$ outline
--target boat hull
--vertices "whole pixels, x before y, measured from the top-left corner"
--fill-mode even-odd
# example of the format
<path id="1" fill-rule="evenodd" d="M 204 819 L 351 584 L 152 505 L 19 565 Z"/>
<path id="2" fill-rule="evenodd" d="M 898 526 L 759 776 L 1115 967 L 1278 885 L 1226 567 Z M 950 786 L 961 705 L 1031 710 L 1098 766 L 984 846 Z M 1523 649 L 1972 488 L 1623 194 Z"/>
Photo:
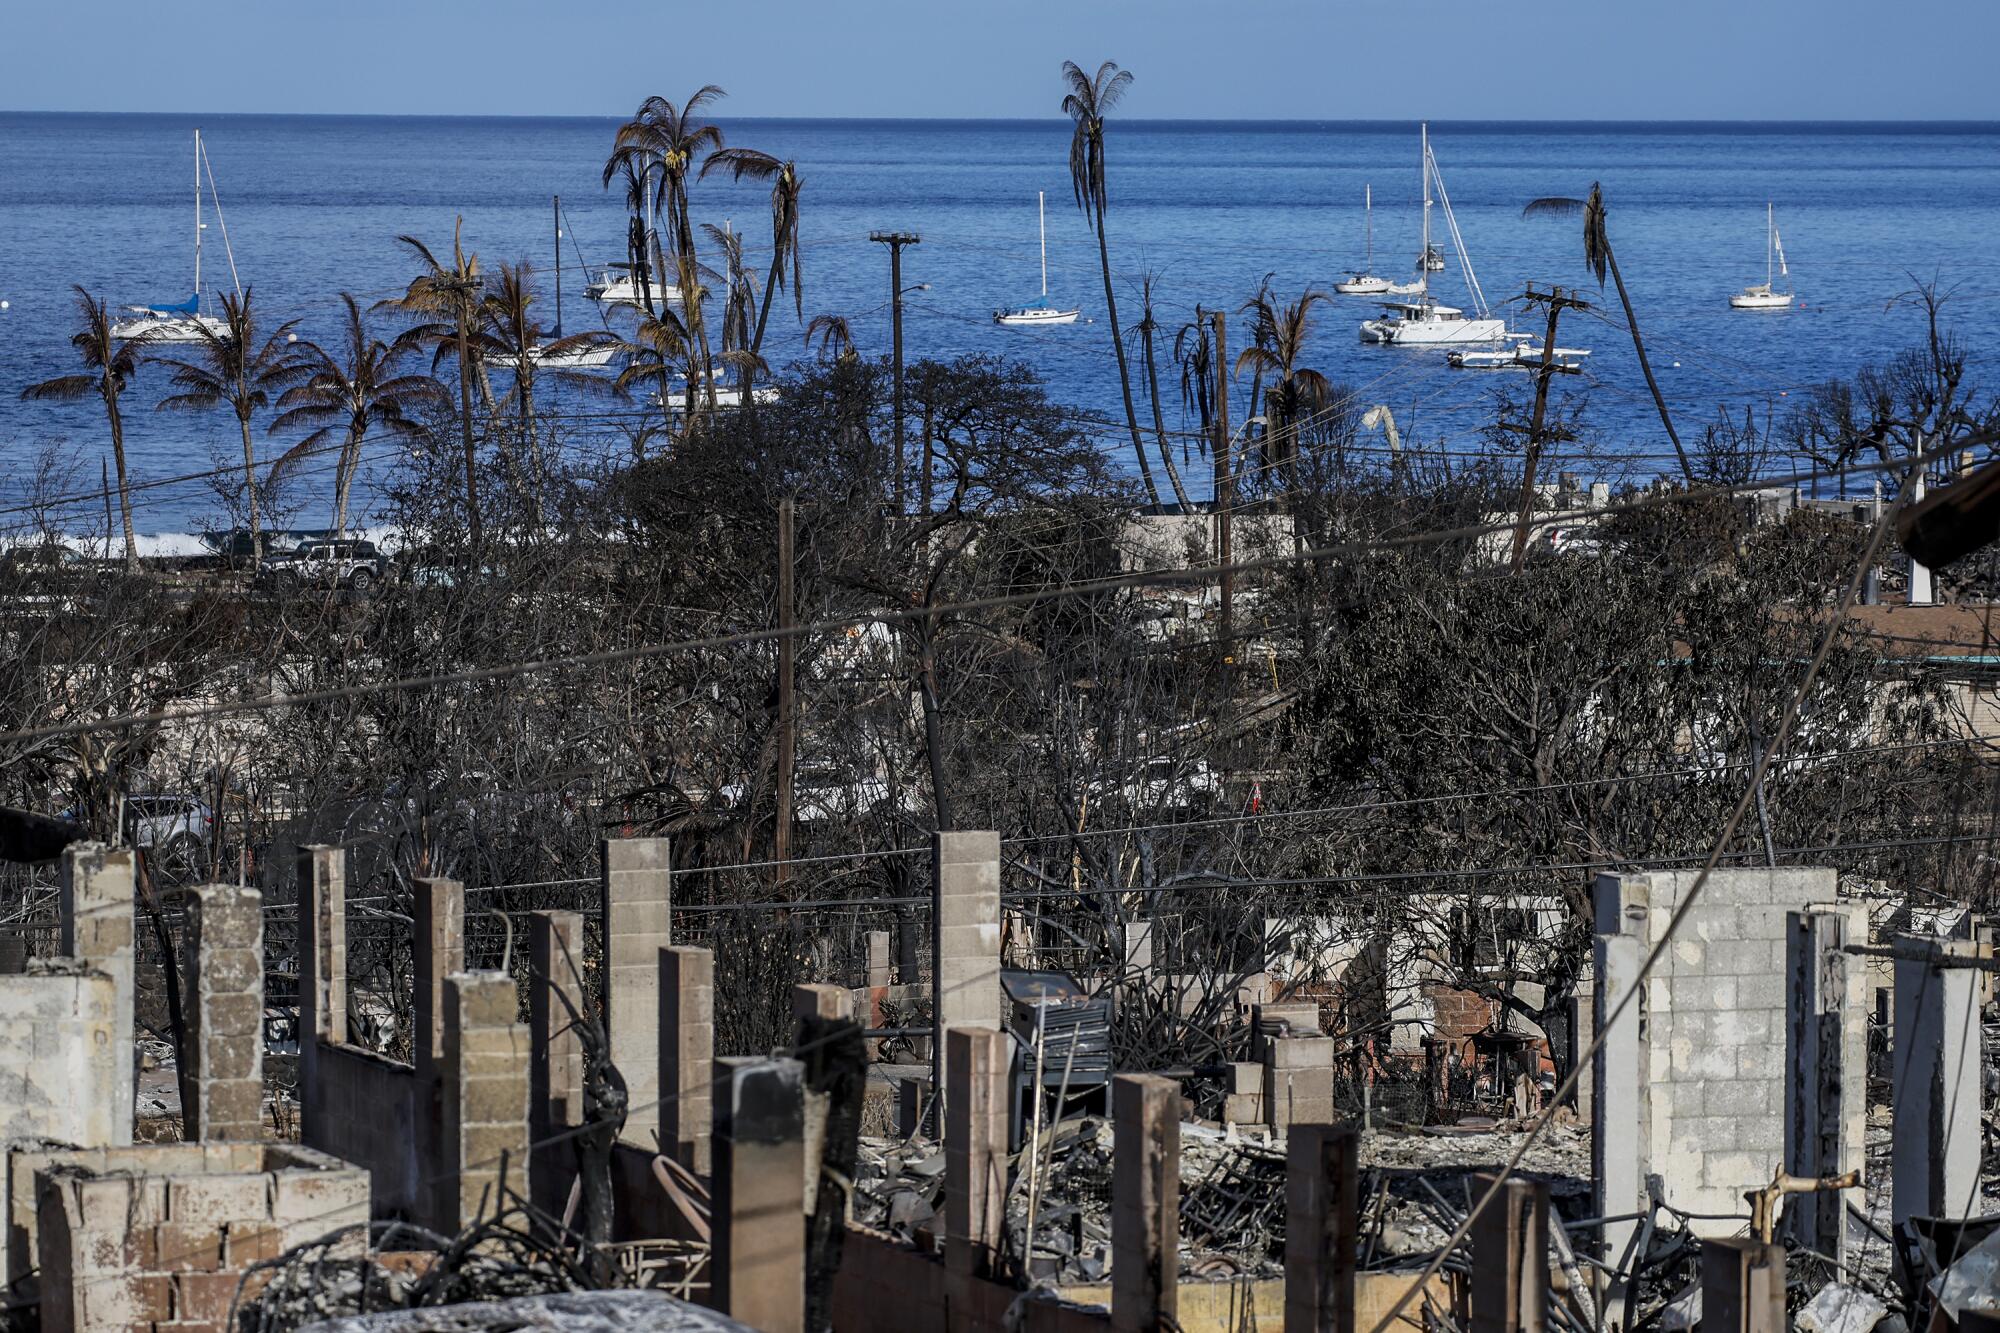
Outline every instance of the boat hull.
<path id="1" fill-rule="evenodd" d="M 1360 338 L 1366 342 L 1408 347 L 1444 346 L 1480 346 L 1501 343 L 1507 336 L 1506 322 L 1496 319 L 1446 319 L 1409 320 L 1396 319 L 1363 321 Z"/>
<path id="2" fill-rule="evenodd" d="M 176 318 L 140 318 L 121 322 L 112 327 L 112 337 L 125 341 L 143 341 L 151 345 L 190 345 L 206 341 L 205 334 L 220 337 L 226 336 L 227 326 L 218 318 L 207 316 Z"/>
<path id="3" fill-rule="evenodd" d="M 1344 295 L 1378 295 L 1390 293 L 1392 285 L 1387 279 L 1371 276 L 1361 275 L 1334 284 L 1334 292 Z"/>
<path id="4" fill-rule="evenodd" d="M 1020 310 L 995 312 L 994 319 L 996 324 L 1012 327 L 1035 327 L 1073 324 L 1079 318 L 1080 310 Z"/>
<path id="5" fill-rule="evenodd" d="M 1791 308 L 1794 298 L 1790 293 L 1749 293 L 1745 292 L 1732 296 L 1729 300 L 1730 308 L 1754 310 L 1782 310 Z"/>

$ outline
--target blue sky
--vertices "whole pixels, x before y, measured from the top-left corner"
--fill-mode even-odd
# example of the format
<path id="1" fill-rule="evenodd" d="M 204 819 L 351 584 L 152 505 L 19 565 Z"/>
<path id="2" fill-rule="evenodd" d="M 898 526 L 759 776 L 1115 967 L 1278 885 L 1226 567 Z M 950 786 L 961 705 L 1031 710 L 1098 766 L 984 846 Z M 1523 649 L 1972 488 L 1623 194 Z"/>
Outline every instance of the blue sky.
<path id="1" fill-rule="evenodd" d="M 275 0 L 102 0 L 96 5 L 13 2 L 8 7 L 0 108 L 24 110 L 522 114 L 623 114 L 651 91 L 678 98 L 705 81 L 726 87 L 731 115 L 1045 116 L 1057 113 L 1059 61 L 1117 59 L 1139 76 L 1125 114 L 1148 117 L 1536 119 L 1982 119 L 2000 116 L 1984 66 L 2000 38 L 2000 7 L 1989 0 L 1738 0 L 1207 0 L 739 0 L 696 7 L 663 1 L 339 0 L 314 7 Z"/>

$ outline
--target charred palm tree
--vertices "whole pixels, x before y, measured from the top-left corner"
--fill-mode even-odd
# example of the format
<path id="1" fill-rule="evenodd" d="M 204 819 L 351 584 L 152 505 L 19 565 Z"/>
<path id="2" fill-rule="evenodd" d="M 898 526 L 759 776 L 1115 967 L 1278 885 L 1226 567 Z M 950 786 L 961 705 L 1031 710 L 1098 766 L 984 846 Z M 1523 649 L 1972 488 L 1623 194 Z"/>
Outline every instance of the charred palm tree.
<path id="1" fill-rule="evenodd" d="M 669 430 L 673 423 L 672 393 L 675 377 L 683 373 L 692 341 L 685 326 L 671 310 L 663 310 L 658 314 L 640 318 L 634 337 L 623 345 L 624 364 L 615 380 L 615 387 L 621 393 L 628 393 L 636 387 L 649 392 L 662 411 Z M 686 423 L 691 429 L 693 413 L 686 412 Z M 692 407 L 692 388 L 691 384 L 686 407 Z"/>
<path id="2" fill-rule="evenodd" d="M 404 438 L 419 434 L 418 412 L 447 401 L 442 385 L 428 375 L 399 374 L 400 350 L 374 336 L 355 297 L 343 292 L 344 317 L 340 341 L 331 350 L 308 340 L 296 345 L 302 363 L 301 378 L 277 400 L 278 414 L 268 430 L 274 434 L 305 428 L 310 432 L 272 465 L 273 478 L 302 458 L 338 440 L 333 518 L 336 536 L 344 535 L 352 480 L 359 463 L 362 445 L 372 428 Z M 476 493 L 468 476 L 468 504 L 476 506 Z"/>
<path id="3" fill-rule="evenodd" d="M 1197 303 L 1193 319 L 1176 331 L 1172 356 L 1180 372 L 1180 386 L 1183 415 L 1193 414 L 1199 425 L 1202 439 L 1206 440 L 1213 427 L 1214 415 L 1214 351 L 1212 315 Z"/>
<path id="4" fill-rule="evenodd" d="M 1074 121 L 1069 163 L 1075 199 L 1097 237 L 1107 308 L 1132 446 L 1145 488 L 1153 504 L 1159 497 L 1141 435 L 1119 321 L 1105 229 L 1108 194 L 1105 170 L 1104 119 L 1133 81 L 1133 74 L 1106 60 L 1092 76 L 1073 62 L 1065 62 L 1061 73 L 1067 90 L 1061 109 Z"/>
<path id="5" fill-rule="evenodd" d="M 732 230 L 704 223 L 703 230 L 723 259 L 726 294 L 720 340 L 722 362 L 736 373 L 740 407 L 751 407 L 754 374 L 767 368 L 753 347 L 753 329 L 759 322 L 756 289 L 743 263 L 743 237 Z"/>
<path id="6" fill-rule="evenodd" d="M 257 414 L 271 405 L 281 391 L 300 380 L 305 372 L 297 348 L 296 319 L 280 325 L 259 345 L 251 288 L 245 288 L 240 297 L 228 292 L 221 296 L 223 330 L 217 331 L 204 324 L 198 325 L 199 340 L 189 358 L 153 357 L 171 372 L 171 382 L 177 391 L 156 404 L 160 410 L 211 411 L 227 405 L 238 419 L 244 460 L 247 514 L 253 561 L 263 555 L 252 425 Z"/>
<path id="7" fill-rule="evenodd" d="M 416 316 L 419 322 L 397 337 L 396 348 L 425 347 L 433 351 L 433 376 L 441 361 L 455 352 L 458 365 L 460 411 L 469 539 L 476 548 L 482 540 L 476 478 L 477 452 L 474 440 L 471 396 L 476 344 L 481 326 L 481 295 L 483 283 L 478 256 L 462 249 L 462 215 L 455 223 L 452 262 L 447 266 L 421 240 L 409 234 L 397 237 L 422 265 L 402 296 L 379 302 L 376 307 Z M 490 385 L 483 388 L 489 407 L 492 400 Z"/>
<path id="8" fill-rule="evenodd" d="M 628 267 L 640 291 L 642 313 L 649 315 L 654 314 L 652 254 L 656 248 L 656 238 L 648 226 L 650 183 L 646 171 L 635 157 L 627 157 L 614 168 L 607 168 L 604 182 L 607 189 L 614 178 L 622 180 L 628 217 L 627 248 Z"/>
<path id="9" fill-rule="evenodd" d="M 813 317 L 807 324 L 803 338 L 809 347 L 817 338 L 819 345 L 818 352 L 822 360 L 845 360 L 858 355 L 850 323 L 844 316 L 828 313 L 822 313 Z"/>
<path id="10" fill-rule="evenodd" d="M 1252 317 L 1253 327 L 1264 333 L 1240 354 L 1236 363 L 1237 374 L 1248 368 L 1273 380 L 1265 394 L 1265 411 L 1270 424 L 1265 433 L 1261 468 L 1282 470 L 1293 506 L 1298 502 L 1297 457 L 1300 423 L 1332 401 L 1332 385 L 1324 374 L 1301 363 L 1310 333 L 1312 307 L 1330 299 L 1325 292 L 1309 289 L 1295 303 L 1281 306 L 1271 295 L 1261 293 L 1243 308 Z"/>
<path id="11" fill-rule="evenodd" d="M 1581 217 L 1584 259 L 1602 289 L 1608 271 L 1619 295 L 1638 360 L 1663 426 L 1678 458 L 1685 478 L 1692 483 L 1695 474 L 1671 419 L 1671 415 L 1649 361 L 1631 300 L 1617 263 L 1606 225 L 1606 209 L 1599 183 L 1593 182 L 1588 198 L 1548 197 L 1533 200 L 1524 207 L 1523 216 Z"/>
<path id="12" fill-rule="evenodd" d="M 733 179 L 771 180 L 771 216 L 773 252 L 749 350 L 759 356 L 775 292 L 786 285 L 786 269 L 790 269 L 790 288 L 797 318 L 804 321 L 799 226 L 802 183 L 793 160 L 781 160 L 752 148 L 724 148 L 710 154 L 701 170 L 702 177 L 715 168 L 731 171 Z"/>
<path id="13" fill-rule="evenodd" d="M 726 95 L 718 86 L 705 85 L 679 105 L 658 95 L 646 98 L 631 119 L 620 126 L 603 172 L 606 185 L 630 162 L 651 186 L 658 215 L 665 220 L 681 292 L 684 324 L 690 336 L 690 352 L 697 357 L 711 407 L 714 389 L 711 357 L 704 324 L 695 237 L 689 209 L 689 185 L 697 158 L 723 149 L 721 128 L 701 119 L 708 106 Z M 696 377 L 690 374 L 690 398 Z"/>
<path id="14" fill-rule="evenodd" d="M 601 328 L 545 340 L 546 332 L 539 323 L 532 265 L 524 260 L 517 264 L 500 263 L 494 286 L 488 289 L 482 303 L 479 339 L 487 363 L 496 362 L 510 368 L 513 380 L 507 396 L 525 451 L 530 506 L 539 527 L 543 473 L 536 414 L 536 385 L 544 380 L 585 393 L 604 391 L 608 386 L 604 379 L 560 364 L 543 365 L 571 353 L 618 343 L 617 335 Z"/>
<path id="15" fill-rule="evenodd" d="M 1142 319 L 1129 332 L 1142 349 L 1150 396 L 1157 443 L 1164 468 L 1177 501 L 1184 512 L 1189 502 L 1174 460 L 1165 429 L 1155 350 L 1155 336 L 1159 330 L 1153 303 L 1153 290 L 1158 277 L 1155 273 L 1147 272 L 1141 278 Z"/>
<path id="16" fill-rule="evenodd" d="M 31 385 L 22 391 L 24 401 L 75 401 L 95 393 L 102 403 L 109 426 L 121 513 L 127 571 L 136 573 L 139 567 L 128 484 L 120 397 L 140 368 L 141 347 L 137 342 L 114 337 L 107 305 L 78 285 L 73 288 L 80 325 L 69 341 L 85 368 L 82 373 L 60 376 Z"/>

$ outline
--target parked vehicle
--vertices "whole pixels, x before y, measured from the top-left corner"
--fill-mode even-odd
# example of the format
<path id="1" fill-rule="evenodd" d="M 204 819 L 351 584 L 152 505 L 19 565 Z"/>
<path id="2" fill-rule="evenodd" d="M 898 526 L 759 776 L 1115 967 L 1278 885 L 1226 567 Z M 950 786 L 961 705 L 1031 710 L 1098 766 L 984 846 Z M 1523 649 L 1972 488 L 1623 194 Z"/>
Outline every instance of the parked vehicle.
<path id="1" fill-rule="evenodd" d="M 356 592 L 363 592 L 389 575 L 391 565 L 371 541 L 354 539 L 302 542 L 294 551 L 269 557 L 260 563 L 258 573 L 260 581 L 282 585 L 346 587 Z"/>

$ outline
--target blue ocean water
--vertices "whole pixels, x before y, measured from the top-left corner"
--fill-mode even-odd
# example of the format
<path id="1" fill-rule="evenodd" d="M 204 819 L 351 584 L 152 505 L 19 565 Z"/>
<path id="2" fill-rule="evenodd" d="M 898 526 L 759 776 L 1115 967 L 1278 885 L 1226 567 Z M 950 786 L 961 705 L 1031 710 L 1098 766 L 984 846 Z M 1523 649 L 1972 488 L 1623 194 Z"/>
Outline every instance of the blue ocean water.
<path id="1" fill-rule="evenodd" d="M 2000 208 L 2000 124 L 1438 124 L 1431 136 L 1466 244 L 1488 298 L 1501 308 L 1529 282 L 1593 285 L 1581 265 L 1576 224 L 1521 217 L 1526 199 L 1605 187 L 1614 242 L 1666 391 L 1689 435 L 1719 410 L 1783 408 L 1789 393 L 1881 358 L 1921 336 L 1920 314 L 1896 296 L 1934 276 L 1954 291 L 1948 320 L 1976 351 L 2000 341 L 2000 259 L 1989 237 Z M 564 323 L 572 330 L 598 321 L 573 264 L 622 258 L 622 204 L 599 183 L 616 120 L 0 114 L 0 493 L 0 506 L 18 502 L 33 457 L 53 438 L 75 446 L 94 486 L 105 433 L 96 403 L 22 403 L 23 385 L 71 369 L 72 283 L 119 303 L 183 299 L 191 285 L 192 128 L 203 128 L 238 269 L 268 319 L 299 317 L 306 337 L 330 333 L 341 290 L 372 301 L 399 291 L 412 269 L 395 236 L 411 232 L 444 249 L 462 213 L 467 244 L 487 261 L 527 258 L 552 276 L 551 195 L 562 195 L 572 233 L 564 243 Z M 905 284 L 928 283 L 905 306 L 910 356 L 1002 351 L 1034 361 L 1063 402 L 1114 418 L 1122 412 L 1094 240 L 1070 196 L 1066 122 L 728 120 L 728 140 L 797 160 L 803 178 L 804 312 L 845 314 L 866 352 L 888 348 L 888 262 L 871 229 L 913 229 L 924 239 L 905 254 Z M 1364 186 L 1373 185 L 1377 272 L 1411 277 L 1421 208 L 1414 123 L 1224 123 L 1114 122 L 1109 133 L 1110 239 L 1123 319 L 1134 318 L 1138 274 L 1155 272 L 1157 314 L 1169 337 L 1198 302 L 1235 308 L 1268 272 L 1282 297 L 1330 284 L 1362 262 Z M 1348 297 L 1319 309 L 1308 363 L 1394 409 L 1405 435 L 1430 443 L 1470 442 L 1502 377 L 1446 369 L 1442 354 L 1362 346 L 1356 327 L 1375 307 Z M 1594 348 L 1586 374 L 1561 388 L 1590 395 L 1596 435 L 1645 466 L 1666 447 L 1622 327 L 1582 315 L 1565 324 L 1562 343 Z M 145 371 L 128 405 L 128 449 L 136 481 L 192 472 L 239 454 L 232 420 L 153 412 L 166 376 Z M 1035 195 L 1046 191 L 1052 295 L 1093 321 L 1035 332 L 997 328 L 990 311 L 1038 294 Z M 1764 202 L 1774 201 L 1802 308 L 1778 315 L 1730 311 L 1727 296 L 1765 274 Z M 747 232 L 755 267 L 768 242 L 765 188 L 712 177 L 696 186 L 696 218 Z M 157 485 L 134 498 L 142 531 L 187 533 L 217 518 L 205 486 Z M 789 296 L 781 296 L 765 351 L 775 365 L 805 352 Z M 203 285 L 211 294 L 230 279 L 212 219 Z M 1444 298 L 1466 305 L 1456 256 L 1439 280 Z M 1171 427 L 1179 423 L 1177 376 L 1162 370 Z"/>

